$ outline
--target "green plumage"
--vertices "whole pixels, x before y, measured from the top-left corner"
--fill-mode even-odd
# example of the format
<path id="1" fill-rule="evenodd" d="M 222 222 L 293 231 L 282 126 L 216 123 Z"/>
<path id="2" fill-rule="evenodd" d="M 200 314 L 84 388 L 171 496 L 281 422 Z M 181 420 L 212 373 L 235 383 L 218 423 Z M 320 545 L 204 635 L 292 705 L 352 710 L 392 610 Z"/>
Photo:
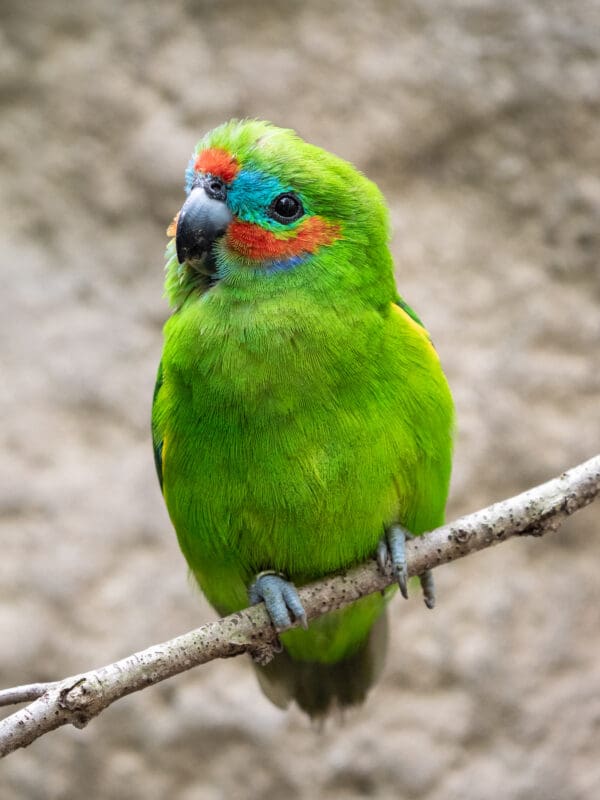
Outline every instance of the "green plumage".
<path id="1" fill-rule="evenodd" d="M 207 284 L 205 277 L 178 263 L 172 245 L 168 251 L 167 291 L 176 310 L 164 327 L 164 347 L 153 407 L 153 436 L 164 497 L 185 557 L 204 594 L 221 615 L 246 607 L 248 586 L 256 574 L 266 569 L 284 573 L 296 586 L 372 557 L 387 526 L 398 521 L 415 535 L 442 524 L 450 474 L 453 405 L 438 357 L 416 315 L 399 297 L 394 284 L 386 207 L 377 188 L 349 164 L 298 139 L 294 133 L 256 122 L 234 122 L 217 129 L 198 145 L 198 152 L 215 146 L 234 155 L 242 173 L 255 174 L 261 204 L 271 177 L 299 194 L 308 213 L 338 225 L 339 235 L 286 266 L 239 255 L 225 235 L 214 244 L 218 266 L 217 279 Z M 385 598 L 375 595 L 312 623 L 308 631 L 297 629 L 281 634 L 286 653 L 263 671 L 260 681 L 274 701 L 283 705 L 293 696 L 312 714 L 322 713 L 333 703 L 344 705 L 361 700 L 377 671 L 374 636 L 370 642 L 369 632 L 384 610 Z M 252 207 L 253 183 L 248 179 L 246 206 L 240 203 L 234 217 L 279 233 L 259 204 Z M 348 674 L 363 676 L 354 688 Z M 317 662 L 312 686 L 310 662 Z"/>

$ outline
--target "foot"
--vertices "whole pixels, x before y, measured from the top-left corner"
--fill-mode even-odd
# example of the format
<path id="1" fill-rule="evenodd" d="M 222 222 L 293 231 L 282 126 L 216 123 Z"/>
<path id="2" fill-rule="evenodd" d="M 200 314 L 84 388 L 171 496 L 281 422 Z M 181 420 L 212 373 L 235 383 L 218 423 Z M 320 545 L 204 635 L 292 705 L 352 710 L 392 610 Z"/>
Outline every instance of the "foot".
<path id="1" fill-rule="evenodd" d="M 406 540 L 415 537 L 399 524 L 392 524 L 379 543 L 377 550 L 377 560 L 380 567 L 384 571 L 388 557 L 391 562 L 393 573 L 397 581 L 403 597 L 408 599 L 407 583 Z M 429 570 L 419 576 L 426 606 L 431 609 L 435 606 L 435 592 L 433 574 Z"/>
<path id="2" fill-rule="evenodd" d="M 252 606 L 264 601 L 268 613 L 274 626 L 279 633 L 293 626 L 294 621 L 299 621 L 303 628 L 308 629 L 306 614 L 294 584 L 276 572 L 266 571 L 258 574 L 249 588 L 249 600 Z"/>

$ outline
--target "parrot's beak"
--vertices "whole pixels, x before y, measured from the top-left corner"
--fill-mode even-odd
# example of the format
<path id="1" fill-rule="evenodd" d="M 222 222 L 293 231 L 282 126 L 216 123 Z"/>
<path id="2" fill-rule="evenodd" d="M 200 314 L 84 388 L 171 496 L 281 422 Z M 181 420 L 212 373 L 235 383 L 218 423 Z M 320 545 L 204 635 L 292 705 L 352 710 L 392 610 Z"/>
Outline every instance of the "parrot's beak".
<path id="1" fill-rule="evenodd" d="M 225 201 L 226 197 L 225 187 L 221 186 L 220 191 L 217 185 L 218 179 L 211 180 L 193 188 L 178 215 L 176 231 L 176 242 L 177 260 L 181 263 L 203 259 L 206 255 L 211 256 L 212 245 L 217 238 L 223 235 L 232 219 L 232 215 Z"/>

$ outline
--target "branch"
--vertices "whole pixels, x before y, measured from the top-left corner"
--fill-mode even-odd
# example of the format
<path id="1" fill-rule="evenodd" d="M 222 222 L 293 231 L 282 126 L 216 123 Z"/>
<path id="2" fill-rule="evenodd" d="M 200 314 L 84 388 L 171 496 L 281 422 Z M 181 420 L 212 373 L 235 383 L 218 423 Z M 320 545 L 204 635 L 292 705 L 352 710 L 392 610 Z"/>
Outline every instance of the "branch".
<path id="1" fill-rule="evenodd" d="M 45 733 L 67 724 L 81 728 L 117 699 L 213 659 L 231 657 L 248 651 L 256 660 L 267 664 L 277 647 L 277 637 L 262 603 L 130 656 L 115 663 L 53 683 L 22 686 L 0 692 L 0 706 L 33 700 L 30 704 L 0 722 L 0 756 L 26 746 Z M 600 493 L 600 454 L 540 486 L 440 527 L 407 543 L 408 574 L 412 576 L 519 535 L 539 536 L 558 528 L 562 518 L 592 502 Z M 395 581 L 390 571 L 382 572 L 372 560 L 353 569 L 302 587 L 299 593 L 309 620 L 349 604 L 363 596 L 384 589 Z"/>
<path id="2" fill-rule="evenodd" d="M 52 686 L 56 685 L 58 682 L 50 683 L 37 683 L 20 686 L 3 690 L 0 690 L 0 706 L 5 706 L 17 704 L 34 700 L 40 697 Z"/>

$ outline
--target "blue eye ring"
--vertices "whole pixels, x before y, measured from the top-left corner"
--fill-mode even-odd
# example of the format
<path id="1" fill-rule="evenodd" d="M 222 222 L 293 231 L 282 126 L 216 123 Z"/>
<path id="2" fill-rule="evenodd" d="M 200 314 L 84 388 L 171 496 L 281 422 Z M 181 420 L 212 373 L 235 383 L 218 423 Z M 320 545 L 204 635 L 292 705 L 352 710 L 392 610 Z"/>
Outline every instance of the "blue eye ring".
<path id="1" fill-rule="evenodd" d="M 282 224 L 290 224 L 301 218 L 305 212 L 302 204 L 299 198 L 293 192 L 285 192 L 274 198 L 267 211 L 268 215 L 276 221 Z"/>

